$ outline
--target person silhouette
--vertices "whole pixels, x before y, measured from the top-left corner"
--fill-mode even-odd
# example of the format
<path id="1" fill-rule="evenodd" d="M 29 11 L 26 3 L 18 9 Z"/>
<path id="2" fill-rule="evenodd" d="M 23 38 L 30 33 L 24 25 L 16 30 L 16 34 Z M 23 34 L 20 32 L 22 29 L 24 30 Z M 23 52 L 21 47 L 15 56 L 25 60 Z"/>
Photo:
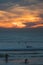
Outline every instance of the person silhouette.
<path id="1" fill-rule="evenodd" d="M 8 54 L 6 52 L 5 57 L 6 64 L 8 61 Z"/>
<path id="2" fill-rule="evenodd" d="M 25 59 L 25 63 L 27 63 L 28 59 Z"/>

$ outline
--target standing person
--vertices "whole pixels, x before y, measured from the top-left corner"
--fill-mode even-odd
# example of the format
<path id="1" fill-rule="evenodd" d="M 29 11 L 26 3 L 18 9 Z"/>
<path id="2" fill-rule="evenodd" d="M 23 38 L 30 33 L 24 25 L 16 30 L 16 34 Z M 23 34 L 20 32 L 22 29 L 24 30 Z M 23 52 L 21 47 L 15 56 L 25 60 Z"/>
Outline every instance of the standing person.
<path id="1" fill-rule="evenodd" d="M 8 54 L 6 52 L 5 57 L 6 64 L 8 61 Z"/>
<path id="2" fill-rule="evenodd" d="M 27 63 L 28 59 L 25 59 L 25 63 Z"/>

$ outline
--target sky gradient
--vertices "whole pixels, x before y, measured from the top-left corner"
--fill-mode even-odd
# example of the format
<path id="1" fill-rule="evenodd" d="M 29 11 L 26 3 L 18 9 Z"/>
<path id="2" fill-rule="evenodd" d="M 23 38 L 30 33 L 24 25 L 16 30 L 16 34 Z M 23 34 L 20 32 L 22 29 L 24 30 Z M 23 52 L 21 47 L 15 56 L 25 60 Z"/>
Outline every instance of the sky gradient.
<path id="1" fill-rule="evenodd" d="M 42 27 L 43 29 L 43 0 L 0 0 L 0 29 L 1 27 L 4 28 L 35 28 Z"/>

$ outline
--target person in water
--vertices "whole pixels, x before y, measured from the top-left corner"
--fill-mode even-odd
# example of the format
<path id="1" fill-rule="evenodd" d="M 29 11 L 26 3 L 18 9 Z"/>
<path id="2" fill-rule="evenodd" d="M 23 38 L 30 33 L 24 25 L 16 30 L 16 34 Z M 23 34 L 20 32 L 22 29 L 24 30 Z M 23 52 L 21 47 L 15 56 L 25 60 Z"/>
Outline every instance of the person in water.
<path id="1" fill-rule="evenodd" d="M 6 64 L 8 61 L 8 54 L 6 52 L 5 57 Z"/>

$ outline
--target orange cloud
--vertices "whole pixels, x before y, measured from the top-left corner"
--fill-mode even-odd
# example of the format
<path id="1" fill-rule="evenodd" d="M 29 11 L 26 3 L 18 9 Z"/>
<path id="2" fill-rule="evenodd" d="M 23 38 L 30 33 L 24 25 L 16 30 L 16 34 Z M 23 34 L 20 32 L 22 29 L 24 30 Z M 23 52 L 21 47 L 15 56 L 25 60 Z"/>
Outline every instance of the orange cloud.
<path id="1" fill-rule="evenodd" d="M 0 27 L 7 28 L 12 28 L 14 26 L 10 23 L 0 23 Z"/>
<path id="2" fill-rule="evenodd" d="M 20 23 L 19 18 L 17 18 L 16 14 L 10 13 L 4 11 L 0 11 L 0 27 L 7 28 L 22 28 L 26 26 L 21 22 Z"/>
<path id="3" fill-rule="evenodd" d="M 36 9 L 36 11 L 32 11 L 28 9 L 27 9 L 24 7 L 15 6 L 15 9 L 14 7 L 9 10 L 7 11 L 9 12 L 4 11 L 0 11 L 0 27 L 7 28 L 23 28 L 27 27 L 30 28 L 34 28 L 38 27 L 43 26 L 43 24 L 39 23 L 41 20 L 43 22 L 42 18 L 40 16 L 39 18 L 40 11 L 39 13 Z M 30 25 L 26 26 L 28 25 L 24 23 L 29 23 L 27 24 L 31 23 L 31 27 Z M 35 23 L 38 23 L 36 25 L 32 25 Z"/>

